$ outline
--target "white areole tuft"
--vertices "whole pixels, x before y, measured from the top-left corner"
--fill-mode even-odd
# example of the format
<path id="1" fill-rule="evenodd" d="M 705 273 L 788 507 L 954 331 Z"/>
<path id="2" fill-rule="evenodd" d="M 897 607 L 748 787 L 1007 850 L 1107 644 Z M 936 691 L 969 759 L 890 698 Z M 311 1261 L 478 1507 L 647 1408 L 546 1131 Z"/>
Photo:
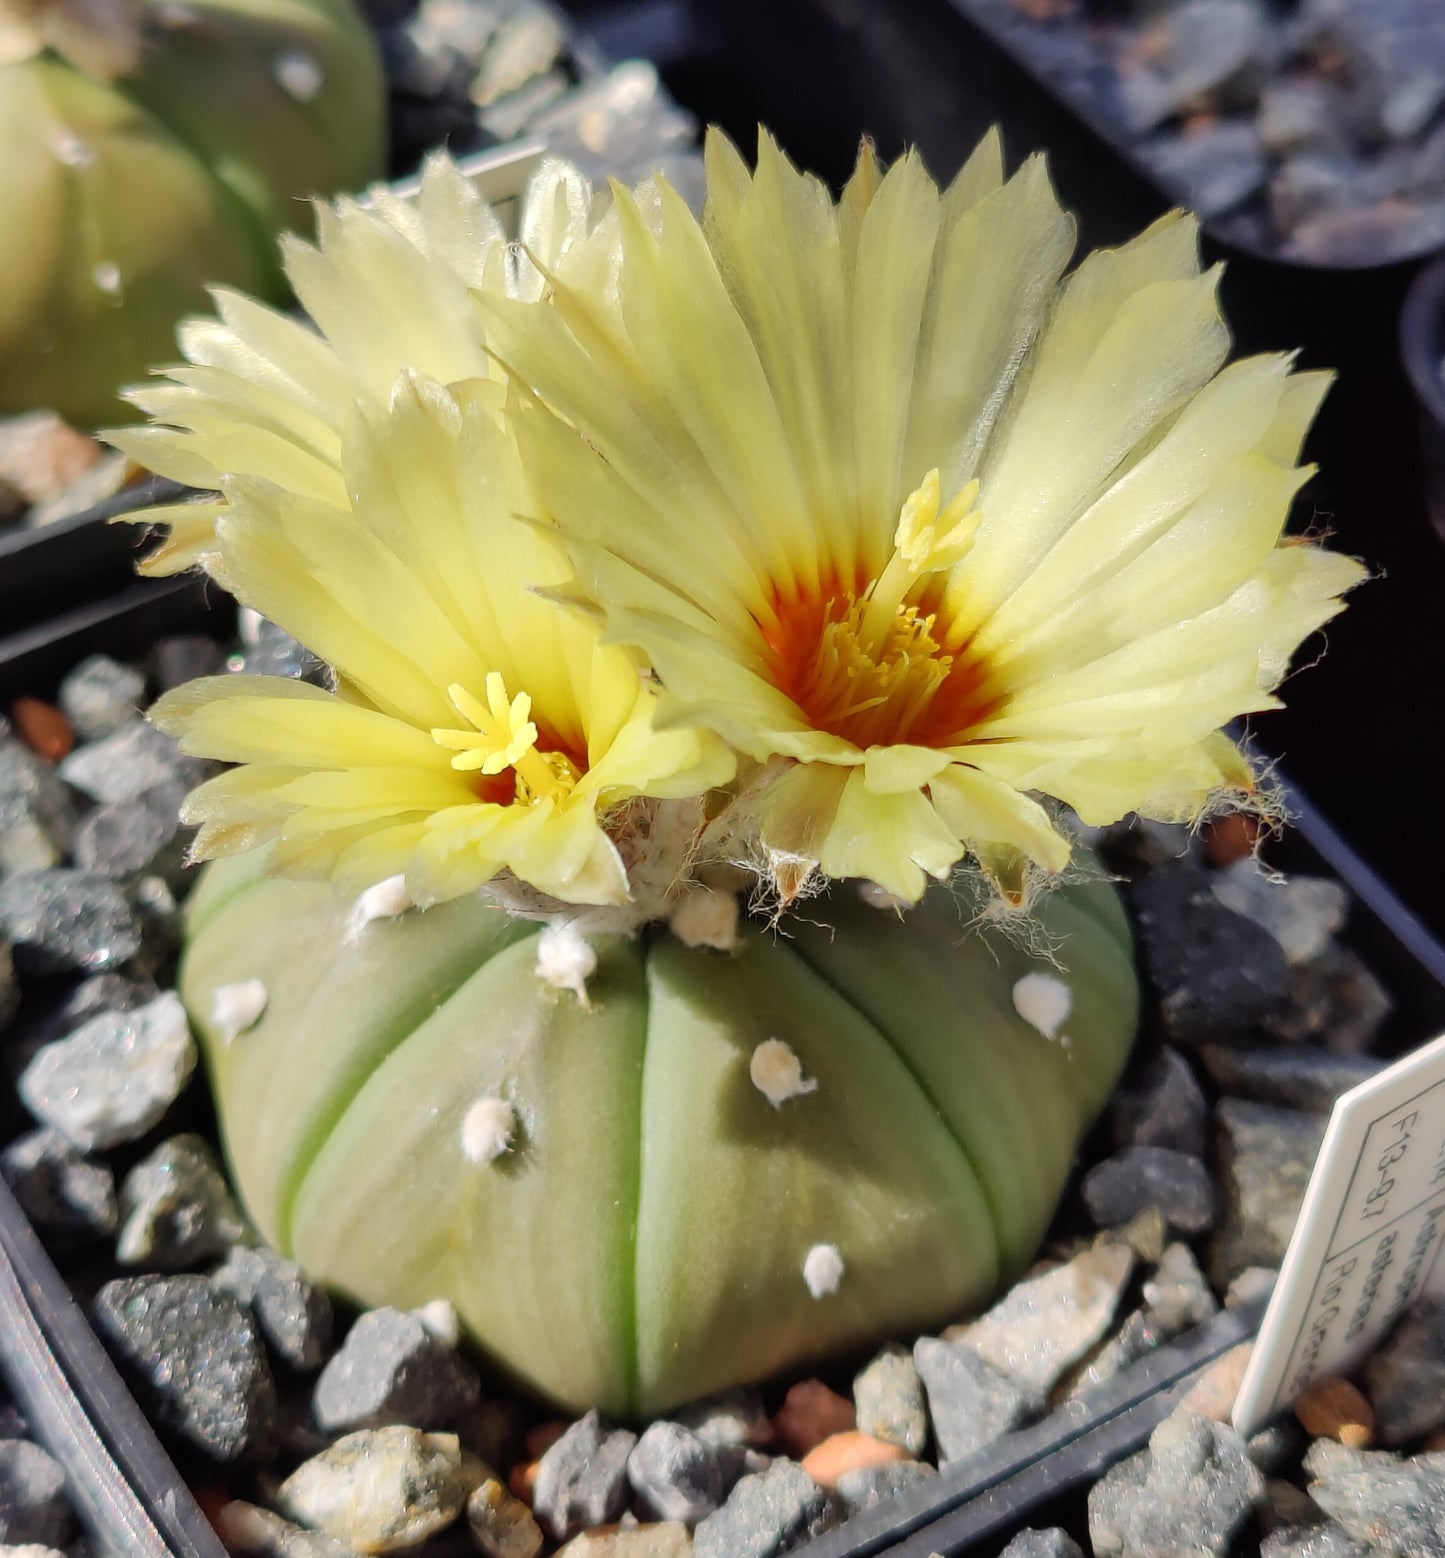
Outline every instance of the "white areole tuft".
<path id="1" fill-rule="evenodd" d="M 835 1293 L 839 1287 L 846 1268 L 838 1246 L 830 1243 L 820 1243 L 810 1247 L 803 1264 L 803 1277 L 811 1295 L 816 1300 Z"/>
<path id="2" fill-rule="evenodd" d="M 556 989 L 572 991 L 585 1009 L 591 1009 L 585 982 L 596 972 L 597 959 L 595 950 L 571 920 L 548 924 L 537 939 L 536 975 L 540 980 Z"/>
<path id="3" fill-rule="evenodd" d="M 1040 972 L 1025 974 L 1013 986 L 1012 996 L 1015 1009 L 1021 1018 L 1047 1039 L 1067 1046 L 1068 1040 L 1060 1035 L 1060 1029 L 1072 1011 L 1073 998 L 1071 988 L 1057 976 Z"/>
<path id="4" fill-rule="evenodd" d="M 222 1039 L 228 1043 L 257 1023 L 265 1011 L 269 997 L 267 987 L 258 977 L 217 987 L 213 994 L 211 1019 Z"/>
<path id="5" fill-rule="evenodd" d="M 351 918 L 351 928 L 355 933 L 374 920 L 395 918 L 416 906 L 407 889 L 404 876 L 399 874 L 376 883 L 363 892 L 356 901 Z"/>
<path id="6" fill-rule="evenodd" d="M 749 1068 L 751 1081 L 776 1110 L 787 1100 L 814 1092 L 819 1087 L 816 1078 L 804 1078 L 800 1059 L 787 1043 L 777 1038 L 769 1038 L 758 1045 L 753 1052 Z"/>
<path id="7" fill-rule="evenodd" d="M 463 1117 L 461 1129 L 461 1146 L 464 1157 L 475 1163 L 488 1163 L 510 1150 L 516 1126 L 515 1113 L 508 1103 L 497 1097 L 485 1097 L 474 1101 Z"/>

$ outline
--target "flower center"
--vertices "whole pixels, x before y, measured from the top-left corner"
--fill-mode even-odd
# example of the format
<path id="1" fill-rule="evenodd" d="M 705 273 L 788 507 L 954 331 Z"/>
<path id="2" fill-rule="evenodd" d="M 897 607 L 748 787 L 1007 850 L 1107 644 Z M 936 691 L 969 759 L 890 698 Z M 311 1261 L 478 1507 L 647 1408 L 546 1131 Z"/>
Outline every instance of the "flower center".
<path id="1" fill-rule="evenodd" d="M 448 688 L 448 698 L 473 729 L 432 729 L 432 739 L 445 749 L 457 752 L 450 765 L 460 771 L 479 771 L 479 798 L 503 804 L 514 802 L 530 805 L 548 797 L 560 801 L 575 787 L 582 771 L 564 751 L 540 749 L 538 727 L 531 719 L 531 697 L 522 691 L 509 701 L 502 675 L 492 671 L 486 678 L 487 702 L 482 702 L 457 683 Z"/>
<path id="2" fill-rule="evenodd" d="M 957 744 L 998 702 L 985 691 L 988 667 L 969 653 L 967 644 L 950 645 L 940 628 L 938 575 L 947 573 L 967 555 L 981 517 L 974 505 L 979 490 L 976 481 L 963 488 L 940 513 L 939 473 L 934 469 L 903 505 L 890 559 L 877 578 L 852 589 L 840 585 L 817 596 L 776 602 L 777 628 L 765 632 L 777 686 L 795 702 L 816 729 L 842 737 L 860 748 L 904 743 L 938 748 Z"/>

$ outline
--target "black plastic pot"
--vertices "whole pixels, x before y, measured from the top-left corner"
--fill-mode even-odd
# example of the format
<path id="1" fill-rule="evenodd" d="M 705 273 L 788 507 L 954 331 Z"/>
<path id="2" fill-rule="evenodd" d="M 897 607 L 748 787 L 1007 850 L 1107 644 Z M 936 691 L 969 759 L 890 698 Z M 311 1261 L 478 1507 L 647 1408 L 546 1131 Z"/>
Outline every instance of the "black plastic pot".
<path id="1" fill-rule="evenodd" d="M 7 1187 L 0 1181 L 0 1368 L 39 1438 L 66 1469 L 77 1507 L 107 1551 L 145 1558 L 220 1558 L 221 1549 L 182 1477 L 156 1437 Z M 925 1484 L 798 1549 L 813 1558 L 945 1558 L 997 1550 L 1014 1530 L 1048 1523 L 1112 1464 L 1141 1447 L 1206 1365 L 1258 1328 L 1259 1309 L 1228 1311 L 1150 1355 L 1094 1392 L 945 1470 Z M 1445 950 L 1298 792 L 1288 792 L 1294 827 L 1270 852 L 1271 861 L 1289 872 L 1332 872 L 1354 896 L 1347 940 L 1391 991 L 1397 1008 L 1380 1041 L 1385 1053 L 1400 1053 L 1445 1026 Z M 221 635 L 233 603 L 208 598 L 194 581 L 182 579 L 141 585 L 99 604 L 80 622 L 51 621 L 28 637 L 0 640 L 0 698 L 23 692 L 49 693 L 57 676 L 88 652 L 136 655 L 160 634 L 206 629 Z"/>

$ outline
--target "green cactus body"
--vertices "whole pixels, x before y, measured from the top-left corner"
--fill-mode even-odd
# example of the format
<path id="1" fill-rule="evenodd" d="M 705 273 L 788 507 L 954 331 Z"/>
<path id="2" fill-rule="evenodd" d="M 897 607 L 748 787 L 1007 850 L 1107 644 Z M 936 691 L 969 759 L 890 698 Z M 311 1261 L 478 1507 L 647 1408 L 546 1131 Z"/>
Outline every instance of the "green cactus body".
<path id="1" fill-rule="evenodd" d="M 1124 1066 L 1138 1014 L 1129 935 L 1116 894 L 1102 884 L 1060 889 L 1040 911 L 1061 967 L 964 926 L 972 910 L 941 889 L 901 920 L 840 888 L 778 932 L 750 926 L 736 954 L 689 948 L 656 927 L 634 939 L 598 938 L 589 1009 L 536 975 L 538 927 L 471 898 L 354 929 L 351 906 L 328 885 L 269 879 L 249 856 L 211 868 L 192 898 L 181 988 L 207 1056 L 227 1150 L 240 1191 L 261 1232 L 318 1277 L 362 1302 L 412 1306 L 444 1296 L 498 1367 L 565 1408 L 644 1414 L 810 1359 L 959 1316 L 1028 1262 L 1050 1218 L 1078 1143 Z M 1053 1041 L 1017 1015 L 1013 985 L 1026 972 L 1052 973 L 1070 987 L 1072 1010 Z M 471 1162 L 462 1148 L 464 1117 L 480 1098 L 505 1099 L 517 1123 L 512 1150 L 490 1161 Z M 773 1104 L 750 1078 L 752 1053 L 768 1038 L 786 1041 L 817 1088 Z M 217 990 L 256 978 L 267 987 L 266 1010 L 253 1028 L 225 1040 L 213 1021 Z M 817 1245 L 835 1245 L 844 1266 L 835 1291 L 814 1297 L 802 1268 Z"/>
<path id="2" fill-rule="evenodd" d="M 81 426 L 120 421 L 132 415 L 115 392 L 175 355 L 178 319 L 207 306 L 207 285 L 221 283 L 276 301 L 285 296 L 273 235 L 310 224 L 304 197 L 362 186 L 385 172 L 384 86 L 374 39 L 347 0 L 149 0 L 137 68 L 116 80 L 100 80 L 52 52 L 0 65 L 0 276 L 0 415 L 48 405 Z"/>

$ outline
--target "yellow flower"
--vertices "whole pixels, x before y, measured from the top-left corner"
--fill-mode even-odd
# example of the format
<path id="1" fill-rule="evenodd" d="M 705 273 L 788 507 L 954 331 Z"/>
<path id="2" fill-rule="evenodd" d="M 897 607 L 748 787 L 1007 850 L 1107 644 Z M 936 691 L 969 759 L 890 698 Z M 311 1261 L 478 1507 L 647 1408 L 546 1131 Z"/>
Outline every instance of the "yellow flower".
<path id="1" fill-rule="evenodd" d="M 224 676 L 195 681 L 163 697 L 151 717 L 192 753 L 243 765 L 201 785 L 186 802 L 185 820 L 201 825 L 193 851 L 199 859 L 235 853 L 272 839 L 271 869 L 301 875 L 331 875 L 352 893 L 403 874 L 412 900 L 424 904 L 471 892 L 505 870 L 542 893 L 571 904 L 624 904 L 630 895 L 626 864 L 607 830 L 608 812 L 631 797 L 689 797 L 731 778 L 733 764 L 719 742 L 688 729 L 653 730 L 654 697 L 626 652 L 598 644 L 597 629 L 534 593 L 566 578 L 566 567 L 537 534 L 512 516 L 529 503 L 514 445 L 476 382 L 447 387 L 409 373 L 398 384 L 389 409 L 353 424 L 341 470 L 352 495 L 344 507 L 249 476 L 225 477 L 226 509 L 215 526 L 219 566 L 245 601 L 298 636 L 335 669 L 334 693 L 278 677 Z"/>
<path id="2" fill-rule="evenodd" d="M 334 692 L 271 677 L 213 677 L 174 691 L 152 715 L 192 753 L 244 765 L 202 785 L 186 803 L 198 859 L 233 853 L 270 841 L 272 870 L 334 877 L 354 893 L 399 874 L 418 904 L 463 895 L 507 871 L 536 891 L 571 904 L 620 905 L 629 901 L 628 865 L 608 829 L 623 802 L 691 797 L 731 778 L 734 762 L 717 738 L 685 728 L 654 730 L 655 697 L 629 653 L 600 644 L 598 629 L 537 594 L 569 578 L 556 547 L 516 517 L 535 507 L 502 415 L 505 388 L 486 353 L 469 288 L 522 300 L 541 296 L 542 278 L 447 161 L 429 167 L 416 213 L 392 200 L 322 216 L 320 250 L 293 242 L 287 270 L 322 333 L 233 295 L 220 298 L 222 321 L 192 322 L 183 341 L 194 367 L 171 370 L 171 384 L 135 396 L 161 424 L 116 439 L 160 471 L 220 491 L 215 502 L 155 510 L 173 529 L 160 572 L 199 562 L 239 597 L 304 642 L 334 669 Z M 574 248 L 582 266 L 593 231 L 585 183 L 557 163 L 534 183 L 523 226 L 534 254 L 553 265 Z"/>
<path id="3" fill-rule="evenodd" d="M 1299 642 L 1333 614 L 1363 571 L 1353 561 L 1280 535 L 1294 495 L 1311 472 L 1294 462 L 1328 378 L 1269 356 L 1224 365 L 1230 343 L 1190 217 L 1174 213 L 1119 250 L 1095 252 L 1062 280 L 1075 237 L 1037 158 L 1005 182 L 997 137 L 989 137 L 942 194 L 912 154 L 884 173 L 867 147 L 839 203 L 763 138 L 755 174 L 717 132 L 708 138 L 708 198 L 701 225 L 665 185 L 655 211 L 614 190 L 620 261 L 606 286 L 556 273 L 544 308 L 479 297 L 491 347 L 536 400 L 519 406 L 515 425 L 534 491 L 575 565 L 574 600 L 604 620 L 608 639 L 642 651 L 664 685 L 670 717 L 704 722 L 761 767 L 738 805 L 760 836 L 785 898 L 812 872 L 869 879 L 911 901 L 969 850 L 1015 896 L 1027 861 L 1057 872 L 1071 851 L 1039 796 L 1061 800 L 1092 824 L 1126 814 L 1190 818 L 1223 789 L 1248 790 L 1249 767 L 1218 729 L 1240 713 L 1267 708 Z"/>
<path id="4" fill-rule="evenodd" d="M 400 372 L 409 368 L 441 383 L 492 378 L 501 397 L 500 373 L 486 351 L 473 291 L 534 301 L 545 284 L 530 255 L 549 267 L 585 265 L 595 222 L 589 187 L 574 168 L 549 158 L 532 178 L 523 201 L 519 247 L 509 245 L 497 216 L 444 154 L 429 158 L 415 203 L 378 188 L 365 205 L 346 199 L 317 209 L 317 245 L 290 234 L 281 239 L 287 277 L 315 327 L 225 288 L 213 291 L 219 317 L 188 319 L 178 333 L 186 365 L 165 370 L 166 382 L 129 390 L 127 397 L 153 419 L 153 426 L 116 430 L 107 436 L 145 467 L 203 491 L 220 488 L 224 476 L 257 476 L 326 502 L 344 502 L 343 443 L 355 408 L 384 409 Z M 168 539 L 142 564 L 142 573 L 168 574 L 217 563 L 214 528 L 228 504 L 223 497 L 131 513 L 126 521 L 168 525 Z"/>

